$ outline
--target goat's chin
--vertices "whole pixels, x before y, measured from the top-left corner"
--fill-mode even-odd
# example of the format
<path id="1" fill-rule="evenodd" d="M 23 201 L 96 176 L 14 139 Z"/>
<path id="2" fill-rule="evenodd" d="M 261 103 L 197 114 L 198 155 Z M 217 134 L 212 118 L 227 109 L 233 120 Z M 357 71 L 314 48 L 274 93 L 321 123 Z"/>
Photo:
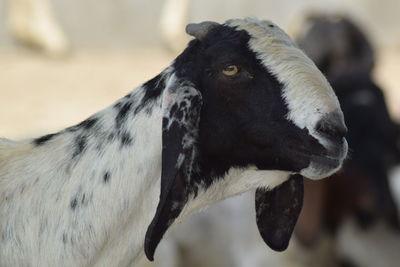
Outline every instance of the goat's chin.
<path id="1" fill-rule="evenodd" d="M 302 169 L 299 173 L 303 176 L 309 179 L 314 180 L 319 180 L 328 177 L 332 175 L 341 169 L 343 162 L 344 158 L 341 157 L 337 158 L 316 157 L 313 157 L 312 158 L 311 162 L 307 168 Z"/>

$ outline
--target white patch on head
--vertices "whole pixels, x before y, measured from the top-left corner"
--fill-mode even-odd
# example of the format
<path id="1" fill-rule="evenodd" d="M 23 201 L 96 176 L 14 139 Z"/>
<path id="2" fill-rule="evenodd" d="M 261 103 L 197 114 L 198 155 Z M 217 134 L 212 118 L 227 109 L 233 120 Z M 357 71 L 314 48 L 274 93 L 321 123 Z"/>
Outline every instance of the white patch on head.
<path id="1" fill-rule="evenodd" d="M 228 20 L 227 25 L 238 29 L 247 31 L 251 38 L 249 42 L 249 48 L 256 53 L 257 58 L 263 63 L 266 69 L 276 77 L 279 82 L 283 84 L 282 95 L 288 108 L 287 119 L 291 121 L 301 129 L 305 128 L 309 130 L 310 134 L 320 141 L 323 145 L 323 141 L 315 131 L 315 125 L 323 115 L 335 111 L 341 112 L 338 100 L 333 90 L 323 75 L 311 60 L 300 50 L 286 33 L 276 25 L 269 21 L 262 21 L 255 18 Z"/>

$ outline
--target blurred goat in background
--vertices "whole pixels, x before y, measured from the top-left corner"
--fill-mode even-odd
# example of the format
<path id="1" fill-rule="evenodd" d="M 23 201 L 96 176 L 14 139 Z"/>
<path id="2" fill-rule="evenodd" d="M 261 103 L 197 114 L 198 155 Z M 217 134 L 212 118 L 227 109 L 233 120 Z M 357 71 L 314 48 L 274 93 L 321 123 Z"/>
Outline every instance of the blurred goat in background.
<path id="1" fill-rule="evenodd" d="M 400 227 L 398 211 L 389 186 L 388 171 L 400 162 L 399 137 L 399 127 L 391 119 L 385 102 L 383 91 L 373 82 L 374 53 L 373 48 L 361 30 L 348 18 L 339 16 L 317 16 L 309 16 L 301 28 L 306 30 L 299 33 L 297 40 L 299 45 L 327 77 L 338 97 L 345 116 L 345 120 L 349 130 L 348 137 L 350 156 L 341 172 L 326 181 L 305 183 L 305 198 L 302 213 L 297 224 L 296 232 L 298 240 L 304 245 L 311 247 L 316 246 L 323 233 L 330 235 L 334 242 L 338 229 L 347 218 L 354 217 L 359 227 L 365 229 L 382 219 L 394 230 L 399 231 Z"/>

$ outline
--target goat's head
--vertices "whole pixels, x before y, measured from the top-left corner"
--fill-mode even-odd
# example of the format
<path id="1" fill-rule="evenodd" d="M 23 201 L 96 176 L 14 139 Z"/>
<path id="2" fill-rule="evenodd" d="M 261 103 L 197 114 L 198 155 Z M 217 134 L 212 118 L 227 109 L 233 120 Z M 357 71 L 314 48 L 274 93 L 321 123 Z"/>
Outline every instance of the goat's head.
<path id="1" fill-rule="evenodd" d="M 301 30 L 298 31 L 297 41 L 299 45 L 305 52 L 315 63 L 322 72 L 330 79 L 342 76 L 356 73 L 370 75 L 374 65 L 374 53 L 373 48 L 366 35 L 359 26 L 346 17 L 341 15 L 312 14 L 304 19 L 304 23 L 299 26 Z"/>
<path id="2" fill-rule="evenodd" d="M 154 218 L 146 234 L 145 251 L 149 259 L 153 258 L 155 248 L 165 232 L 179 214 L 189 198 L 196 197 L 198 191 L 205 190 L 221 179 L 230 168 L 255 166 L 261 170 L 277 170 L 287 172 L 287 177 L 294 175 L 291 179 L 272 191 L 258 189 L 256 195 L 257 223 L 262 237 L 272 249 L 281 250 L 286 248 L 302 205 L 302 179 L 298 174 L 314 179 L 327 177 L 339 169 L 347 152 L 347 144 L 344 137 L 346 129 L 338 100 L 326 80 L 310 59 L 306 57 L 280 28 L 271 22 L 254 19 L 229 20 L 224 24 L 209 22 L 188 25 L 187 32 L 195 38 L 173 64 L 173 79 L 169 80 L 163 100 L 164 115 L 163 124 L 163 144 L 161 190 L 160 201 Z"/>

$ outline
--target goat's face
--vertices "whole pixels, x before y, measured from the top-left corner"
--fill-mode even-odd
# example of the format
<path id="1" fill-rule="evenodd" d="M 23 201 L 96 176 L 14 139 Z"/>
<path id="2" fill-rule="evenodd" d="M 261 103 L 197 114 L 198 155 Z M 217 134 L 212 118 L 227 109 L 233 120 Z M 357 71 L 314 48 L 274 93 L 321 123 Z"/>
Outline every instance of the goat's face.
<path id="1" fill-rule="evenodd" d="M 339 169 L 347 153 L 347 144 L 344 136 L 347 131 L 338 100 L 326 80 L 310 59 L 305 56 L 279 27 L 270 22 L 253 19 L 229 21 L 222 25 L 210 22 L 188 26 L 187 32 L 196 37 L 173 64 L 174 80 L 168 84 L 164 97 L 163 144 L 161 194 L 159 206 L 147 233 L 145 250 L 148 257 L 152 258 L 155 247 L 168 227 L 179 214 L 190 196 L 194 196 L 199 188 L 205 189 L 232 167 L 244 167 L 255 165 L 258 169 L 286 171 L 290 174 L 300 174 L 313 179 L 325 178 Z M 273 191 L 258 190 L 256 197 L 257 221 L 262 237 L 273 249 L 282 250 L 286 248 L 302 204 L 302 179 L 297 176 Z"/>
<path id="2" fill-rule="evenodd" d="M 191 67 L 190 80 L 201 93 L 203 101 L 200 119 L 200 153 L 214 163 L 241 166 L 255 164 L 259 169 L 276 170 L 283 170 L 301 174 L 312 179 L 319 179 L 330 175 L 340 167 L 347 151 L 347 145 L 344 137 L 346 129 L 338 101 L 329 84 L 311 61 L 298 49 L 284 32 L 271 22 L 262 22 L 250 20 L 233 20 L 224 25 L 215 25 L 203 39 L 194 41 L 192 46 L 196 46 L 195 59 Z M 179 70 L 179 58 L 176 64 Z M 186 64 L 184 70 L 190 69 Z"/>

